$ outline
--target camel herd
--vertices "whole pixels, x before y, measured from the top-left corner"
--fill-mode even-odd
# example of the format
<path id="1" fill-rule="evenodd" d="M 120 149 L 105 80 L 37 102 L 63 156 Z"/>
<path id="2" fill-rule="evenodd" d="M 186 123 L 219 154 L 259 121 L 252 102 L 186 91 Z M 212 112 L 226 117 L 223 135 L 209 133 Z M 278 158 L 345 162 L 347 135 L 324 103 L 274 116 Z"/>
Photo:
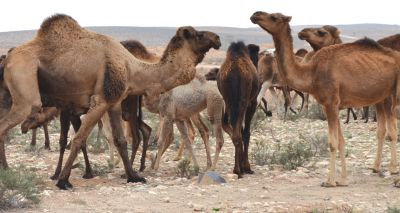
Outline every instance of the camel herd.
<path id="1" fill-rule="evenodd" d="M 7 169 L 5 145 L 5 136 L 10 129 L 22 122 L 21 129 L 24 133 L 41 125 L 46 126 L 48 121 L 59 115 L 61 124 L 60 141 L 60 154 L 56 170 L 52 178 L 60 189 L 72 188 L 69 178 L 72 166 L 79 150 L 83 151 L 86 168 L 84 178 L 93 178 L 86 147 L 86 140 L 96 124 L 101 125 L 105 136 L 109 143 L 111 163 L 114 163 L 114 148 L 118 151 L 118 157 L 123 164 L 128 182 L 147 182 L 131 167 L 140 144 L 143 140 L 140 171 L 144 171 L 146 156 L 152 160 L 151 169 L 157 170 L 160 166 L 161 157 L 173 141 L 173 124 L 175 123 L 181 135 L 181 143 L 175 160 L 181 159 L 183 152 L 197 168 L 198 162 L 192 147 L 195 126 L 199 131 L 204 143 L 207 157 L 207 170 L 216 170 L 219 155 L 224 143 L 223 130 L 229 135 L 235 147 L 235 161 L 233 171 L 240 178 L 245 174 L 252 174 L 249 161 L 250 124 L 258 105 L 263 102 L 267 111 L 264 95 L 267 90 L 276 95 L 275 88 L 282 89 L 286 102 L 285 106 L 291 108 L 290 92 L 294 91 L 302 97 L 308 111 L 308 95 L 312 95 L 323 108 L 328 122 L 330 156 L 329 171 L 324 187 L 348 186 L 345 153 L 345 143 L 339 119 L 339 110 L 354 107 L 376 106 L 378 146 L 373 172 L 381 172 L 382 147 L 386 134 L 391 142 L 390 173 L 395 174 L 399 172 L 396 154 L 397 130 L 397 114 L 400 108 L 400 41 L 400 34 L 382 39 L 377 42 L 366 38 L 350 43 L 342 44 L 339 28 L 327 25 L 319 28 L 307 28 L 298 33 L 299 38 L 308 42 L 313 50 L 309 52 L 303 49 L 294 53 L 290 24 L 291 17 L 278 13 L 255 12 L 249 20 L 272 35 L 275 46 L 275 54 L 260 52 L 258 45 L 233 42 L 228 48 L 225 60 L 219 69 L 213 69 L 204 76 L 196 75 L 196 67 L 211 48 L 217 49 L 222 45 L 219 36 L 213 32 L 196 30 L 192 27 L 180 27 L 171 39 L 161 57 L 149 52 L 140 42 L 133 40 L 119 42 L 112 38 L 83 29 L 73 18 L 66 15 L 58 14 L 45 19 L 33 40 L 12 49 L 2 59 L 0 69 L 0 169 Z M 142 119 L 142 107 L 160 116 L 156 155 L 145 154 L 152 129 Z M 209 144 L 209 131 L 199 113 L 206 109 L 216 140 L 216 150 L 212 160 Z M 71 151 L 63 167 L 63 160 L 70 123 L 76 132 L 71 143 Z M 336 179 L 336 161 L 337 151 L 341 162 L 341 177 Z M 128 158 L 127 141 L 132 142 L 132 156 Z M 45 148 L 50 148 L 47 139 Z"/>

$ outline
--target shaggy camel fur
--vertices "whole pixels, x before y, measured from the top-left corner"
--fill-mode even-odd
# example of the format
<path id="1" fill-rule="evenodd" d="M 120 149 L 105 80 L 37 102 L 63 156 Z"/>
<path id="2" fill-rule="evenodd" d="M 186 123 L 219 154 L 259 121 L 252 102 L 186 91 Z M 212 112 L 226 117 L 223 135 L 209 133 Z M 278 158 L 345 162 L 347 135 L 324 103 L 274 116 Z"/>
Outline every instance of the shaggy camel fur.
<path id="1" fill-rule="evenodd" d="M 190 143 L 194 140 L 194 129 L 190 125 L 190 120 L 198 127 L 206 148 L 207 160 L 207 169 L 215 169 L 217 164 L 220 152 L 224 142 L 222 131 L 223 126 L 221 122 L 224 108 L 224 102 L 215 82 L 208 82 L 201 76 L 195 76 L 197 77 L 188 84 L 177 87 L 159 97 L 146 97 L 145 102 L 145 106 L 149 109 L 153 109 L 157 108 L 161 116 L 160 126 L 161 132 L 158 141 L 158 150 L 155 162 L 152 166 L 156 171 L 159 167 L 160 160 L 163 154 L 170 145 L 172 141 L 173 132 L 172 125 L 175 122 L 181 134 L 182 140 L 181 149 L 185 148 L 190 156 L 193 160 L 194 166 L 199 166 Z M 200 112 L 207 108 L 208 117 L 213 127 L 216 139 L 216 149 L 213 161 L 211 159 L 208 141 L 209 135 L 207 127 L 201 120 Z"/>
<path id="2" fill-rule="evenodd" d="M 121 103 L 128 95 L 149 94 L 158 94 L 169 90 L 179 85 L 190 82 L 194 77 L 196 71 L 195 66 L 203 59 L 206 52 L 212 47 L 219 48 L 220 44 L 219 36 L 211 32 L 197 31 L 191 27 L 185 27 L 179 28 L 169 44 L 160 62 L 156 64 L 148 64 L 134 58 L 120 43 L 109 37 L 92 32 L 83 28 L 71 17 L 64 15 L 54 15 L 43 22 L 34 39 L 14 49 L 6 59 L 4 73 L 4 80 L 13 100 L 11 110 L 0 121 L 0 148 L 4 144 L 3 138 L 7 131 L 28 117 L 34 117 L 40 110 L 42 106 L 41 96 L 46 96 L 54 104 L 60 106 L 69 106 L 77 113 L 86 113 L 81 126 L 72 141 L 71 151 L 68 159 L 59 177 L 57 186 L 62 189 L 71 188 L 72 184 L 68 181 L 72 165 L 78 151 L 88 136 L 91 130 L 104 113 L 108 111 L 113 131 L 114 142 L 123 160 L 128 182 L 146 181 L 132 169 L 127 155 L 126 142 L 121 125 Z"/>
<path id="3" fill-rule="evenodd" d="M 246 47 L 243 42 L 231 43 L 231 44 L 227 51 L 226 59 L 221 66 L 217 80 L 218 88 L 224 99 L 226 107 L 224 118 L 224 123 L 229 124 L 231 133 L 231 138 L 235 148 L 235 164 L 233 172 L 238 175 L 238 178 L 241 178 L 243 173 L 252 174 L 248 157 L 248 152 L 250 136 L 250 126 L 251 120 L 255 112 L 257 105 L 257 96 L 259 89 L 259 81 L 257 75 L 257 70 L 250 58 L 249 50 Z M 242 126 L 243 119 L 245 123 L 244 130 Z"/>
<path id="4" fill-rule="evenodd" d="M 400 86 L 400 53 L 384 47 L 372 40 L 368 39 L 359 40 L 353 43 L 334 45 L 321 49 L 305 64 L 301 64 L 296 61 L 293 52 L 293 47 L 291 31 L 289 24 L 291 17 L 276 13 L 255 12 L 250 18 L 252 22 L 258 25 L 272 35 L 276 47 L 279 70 L 283 78 L 291 87 L 311 94 L 323 107 L 327 118 L 329 130 L 330 160 L 329 171 L 327 181 L 321 186 L 332 187 L 339 185 L 344 186 L 348 185 L 347 180 L 347 173 L 345 157 L 345 143 L 339 121 L 339 110 L 348 107 L 359 107 L 376 104 L 378 117 L 378 149 L 374 167 L 376 171 L 380 171 L 381 155 L 381 150 L 387 127 L 391 142 L 391 155 L 390 170 L 393 174 L 398 172 L 396 155 L 397 129 L 397 120 L 394 113 L 399 110 Z M 340 181 L 336 182 L 336 153 L 338 149 L 341 161 L 341 176 Z"/>

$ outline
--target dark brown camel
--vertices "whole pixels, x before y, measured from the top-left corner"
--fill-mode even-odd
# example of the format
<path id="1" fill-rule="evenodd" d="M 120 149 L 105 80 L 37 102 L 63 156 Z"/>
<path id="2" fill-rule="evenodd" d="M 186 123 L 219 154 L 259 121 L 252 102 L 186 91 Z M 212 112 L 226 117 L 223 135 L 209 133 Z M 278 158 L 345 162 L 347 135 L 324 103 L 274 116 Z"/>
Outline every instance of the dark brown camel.
<path id="1" fill-rule="evenodd" d="M 226 109 L 223 122 L 230 125 L 232 129 L 232 141 L 235 147 L 235 164 L 233 172 L 238 175 L 238 178 L 241 178 L 243 173 L 252 174 L 248 157 L 248 152 L 250 136 L 250 123 L 257 106 L 257 100 L 256 100 L 259 88 L 259 84 L 257 75 L 257 71 L 250 57 L 249 51 L 242 41 L 236 43 L 232 43 L 228 49 L 226 58 L 220 69 L 217 79 L 218 87 L 225 101 Z M 245 123 L 244 130 L 242 126 L 243 119 Z"/>
<path id="2" fill-rule="evenodd" d="M 330 156 L 329 173 L 326 181 L 321 185 L 326 187 L 347 186 L 347 173 L 345 157 L 345 143 L 339 120 L 339 109 L 351 107 L 361 107 L 376 104 L 378 117 L 378 146 L 376 159 L 374 165 L 374 171 L 380 171 L 382 146 L 387 129 L 391 140 L 391 152 L 390 173 L 398 173 L 396 154 L 397 132 L 397 119 L 395 115 L 400 111 L 400 53 L 384 47 L 369 39 L 363 39 L 352 43 L 335 45 L 323 48 L 314 55 L 307 63 L 301 64 L 297 62 L 293 53 L 293 42 L 289 23 L 292 17 L 277 13 L 256 12 L 251 16 L 250 20 L 272 35 L 277 53 L 278 69 L 287 83 L 294 88 L 311 94 L 323 107 L 328 120 Z M 341 162 L 341 174 L 340 181 L 336 182 L 336 158 L 338 150 Z"/>
<path id="3" fill-rule="evenodd" d="M 131 167 L 128 156 L 126 146 L 127 146 L 120 120 L 122 112 L 121 103 L 128 95 L 151 94 L 158 94 L 169 90 L 179 85 L 186 84 L 194 78 L 196 71 L 195 67 L 204 57 L 206 52 L 213 47 L 220 48 L 220 41 L 218 36 L 212 32 L 198 31 L 191 27 L 185 27 L 179 28 L 169 44 L 160 62 L 156 64 L 143 63 L 132 56 L 120 43 L 109 37 L 91 32 L 83 28 L 71 17 L 64 15 L 54 15 L 43 22 L 34 39 L 14 49 L 5 60 L 4 79 L 13 101 L 11 109 L 5 116 L 0 119 L 0 147 L 4 147 L 3 139 L 7 131 L 28 117 L 35 117 L 43 105 L 41 99 L 44 95 L 56 105 L 70 107 L 77 113 L 86 113 L 80 128 L 72 141 L 71 151 L 68 159 L 59 177 L 57 186 L 62 189 L 71 188 L 72 184 L 68 181 L 73 162 L 91 130 L 105 112 L 109 113 L 115 144 L 123 160 L 128 182 L 145 182 L 144 178 L 140 177 Z M 5 155 L 1 153 L 3 158 L 5 163 Z"/>

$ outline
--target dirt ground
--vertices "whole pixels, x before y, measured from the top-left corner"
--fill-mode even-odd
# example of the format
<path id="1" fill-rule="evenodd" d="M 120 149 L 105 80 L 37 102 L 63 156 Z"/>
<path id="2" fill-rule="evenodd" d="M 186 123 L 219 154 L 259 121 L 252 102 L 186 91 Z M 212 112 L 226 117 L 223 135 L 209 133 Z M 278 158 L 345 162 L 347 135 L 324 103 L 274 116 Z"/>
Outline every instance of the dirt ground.
<path id="1" fill-rule="evenodd" d="M 29 144 L 29 135 L 16 135 L 6 148 L 10 166 L 20 164 L 36 168 L 45 181 L 46 188 L 42 194 L 42 201 L 36 206 L 26 209 L 14 209 L 9 212 L 194 212 L 341 212 L 384 212 L 390 207 L 400 207 L 400 189 L 393 187 L 393 179 L 398 176 L 390 176 L 387 171 L 379 175 L 371 172 L 370 168 L 373 162 L 376 150 L 376 123 L 357 120 L 343 126 L 346 142 L 349 183 L 349 187 L 324 188 L 319 185 L 326 179 L 328 164 L 328 156 L 313 159 L 303 167 L 288 171 L 268 166 L 251 165 L 256 174 L 246 175 L 240 180 L 232 173 L 234 158 L 234 149 L 229 136 L 224 135 L 225 142 L 219 163 L 216 170 L 228 183 L 220 185 L 198 185 L 196 176 L 190 179 L 177 177 L 176 172 L 177 162 L 172 160 L 177 149 L 168 149 L 158 172 L 149 169 L 149 161 L 145 172 L 141 173 L 147 180 L 147 184 L 128 183 L 119 176 L 124 173 L 122 168 L 117 168 L 112 172 L 87 180 L 82 178 L 83 173 L 81 169 L 73 169 L 70 180 L 74 186 L 73 190 L 65 191 L 60 190 L 55 186 L 56 182 L 49 179 L 54 171 L 58 156 L 58 136 L 56 128 L 51 131 L 51 151 L 40 149 L 33 151 L 27 151 Z M 309 119 L 302 117 L 289 119 L 285 122 L 276 114 L 271 118 L 266 118 L 258 111 L 252 134 L 250 149 L 254 153 L 254 141 L 258 140 L 264 143 L 272 143 L 298 140 L 300 136 L 313 137 L 326 134 L 327 125 L 325 121 Z M 204 149 L 200 139 L 196 138 L 195 151 L 203 171 L 206 165 Z M 108 152 L 98 154 L 90 153 L 91 163 L 107 167 Z M 388 143 L 384 146 L 383 167 L 386 170 L 390 159 Z M 43 147 L 43 134 L 40 130 L 38 146 Z M 215 149 L 215 139 L 211 135 L 212 155 Z M 140 168 L 136 161 L 133 168 Z M 80 158 L 83 165 L 83 159 L 80 153 Z M 339 161 L 336 168 L 340 168 Z"/>

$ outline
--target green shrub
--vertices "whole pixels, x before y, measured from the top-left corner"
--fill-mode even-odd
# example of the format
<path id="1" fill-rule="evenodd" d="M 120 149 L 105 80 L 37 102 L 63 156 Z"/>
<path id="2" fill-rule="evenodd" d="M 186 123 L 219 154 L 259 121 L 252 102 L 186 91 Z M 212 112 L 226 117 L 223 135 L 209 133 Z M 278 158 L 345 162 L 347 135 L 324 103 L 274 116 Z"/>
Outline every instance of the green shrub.
<path id="1" fill-rule="evenodd" d="M 400 209 L 396 207 L 388 207 L 387 209 L 387 213 L 400 213 Z"/>
<path id="2" fill-rule="evenodd" d="M 40 194 L 43 189 L 43 185 L 42 178 L 37 175 L 36 173 L 25 167 L 20 166 L 15 168 L 12 168 L 5 170 L 0 169 L 0 210 L 4 209 L 13 208 L 18 208 L 25 207 L 30 205 L 39 203 L 40 199 Z"/>
<path id="3" fill-rule="evenodd" d="M 288 143 L 284 143 L 266 144 L 259 140 L 254 143 L 255 145 L 251 152 L 251 156 L 254 162 L 258 165 L 270 165 L 268 166 L 277 165 L 282 165 L 284 169 L 291 170 L 301 166 L 304 166 L 314 155 L 310 145 L 303 142 L 299 142 L 291 141 Z"/>
<path id="4" fill-rule="evenodd" d="M 315 104 L 311 104 L 309 108 L 308 115 L 307 113 L 307 118 L 315 120 L 326 120 L 326 116 L 323 109 L 322 110 L 322 106 L 316 103 Z"/>
<path id="5" fill-rule="evenodd" d="M 190 161 L 186 158 L 185 158 L 179 162 L 176 169 L 176 173 L 178 177 L 185 177 L 189 179 L 194 176 L 197 176 L 199 173 L 199 167 L 195 167 L 190 165 Z"/>

